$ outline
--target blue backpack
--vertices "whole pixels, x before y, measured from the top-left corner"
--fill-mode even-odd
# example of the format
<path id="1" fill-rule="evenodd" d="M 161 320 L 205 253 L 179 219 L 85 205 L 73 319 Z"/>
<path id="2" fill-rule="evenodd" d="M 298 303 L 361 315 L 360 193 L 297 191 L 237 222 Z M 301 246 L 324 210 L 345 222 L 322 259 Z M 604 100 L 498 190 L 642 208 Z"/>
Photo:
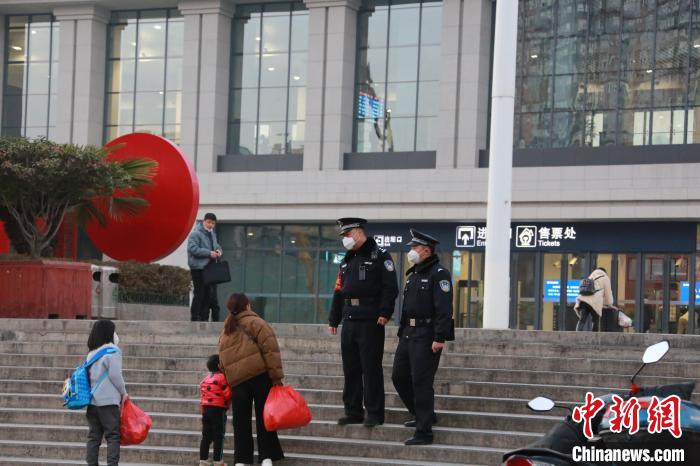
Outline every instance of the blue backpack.
<path id="1" fill-rule="evenodd" d="M 113 347 L 102 348 L 92 358 L 76 368 L 69 378 L 65 380 L 63 392 L 64 406 L 69 409 L 74 410 L 86 408 L 90 403 L 94 393 L 108 375 L 107 371 L 104 372 L 94 387 L 90 388 L 90 379 L 89 370 L 91 366 L 101 358 L 108 354 L 118 353 L 118 349 Z"/>

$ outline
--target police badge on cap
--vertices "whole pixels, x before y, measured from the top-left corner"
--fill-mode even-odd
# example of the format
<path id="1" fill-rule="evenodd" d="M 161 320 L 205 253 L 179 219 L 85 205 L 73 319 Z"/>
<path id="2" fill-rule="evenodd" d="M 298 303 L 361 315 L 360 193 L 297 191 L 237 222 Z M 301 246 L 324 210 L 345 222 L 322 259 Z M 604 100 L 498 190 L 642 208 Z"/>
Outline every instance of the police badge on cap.
<path id="1" fill-rule="evenodd" d="M 412 239 L 406 244 L 410 246 L 422 245 L 427 246 L 434 249 L 437 244 L 439 244 L 439 241 L 433 237 L 427 234 L 423 233 L 411 228 L 410 231 Z"/>
<path id="2" fill-rule="evenodd" d="M 364 228 L 365 224 L 367 223 L 367 219 L 359 218 L 347 217 L 345 218 L 339 218 L 336 222 L 339 227 L 339 235 L 342 236 L 348 231 L 355 228 Z"/>

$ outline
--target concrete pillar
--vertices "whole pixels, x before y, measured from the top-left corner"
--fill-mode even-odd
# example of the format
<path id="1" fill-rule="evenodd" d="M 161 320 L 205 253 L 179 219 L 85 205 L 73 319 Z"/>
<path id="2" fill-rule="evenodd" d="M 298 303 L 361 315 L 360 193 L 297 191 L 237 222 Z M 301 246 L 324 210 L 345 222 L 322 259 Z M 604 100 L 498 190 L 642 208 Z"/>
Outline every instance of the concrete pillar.
<path id="1" fill-rule="evenodd" d="M 498 0 L 496 14 L 493 72 L 492 103 L 487 208 L 487 230 L 486 235 L 484 309 L 483 323 L 484 328 L 507 329 L 509 325 L 510 228 L 511 216 L 514 102 L 516 70 L 518 0 Z"/>
<path id="2" fill-rule="evenodd" d="M 360 6 L 360 0 L 304 0 L 309 12 L 309 40 L 307 80 L 306 127 L 303 168 L 307 171 L 328 170 L 342 170 L 343 154 L 352 150 L 352 137 L 354 81 L 356 48 L 357 12 Z"/>
<path id="3" fill-rule="evenodd" d="M 486 143 L 490 65 L 491 15 L 492 2 L 488 0 L 443 0 L 441 51 L 441 72 L 440 103 L 437 130 L 437 151 L 436 164 L 438 168 L 476 167 L 479 149 L 485 149 Z"/>
<path id="4" fill-rule="evenodd" d="M 217 156 L 225 154 L 226 148 L 228 120 L 230 59 L 232 17 L 234 9 L 232 4 L 226 0 L 183 0 L 177 5 L 184 17 L 184 35 L 182 101 L 182 122 L 181 147 L 200 173 L 216 172 Z"/>
<path id="5" fill-rule="evenodd" d="M 54 9 L 56 20 L 60 22 L 58 79 L 60 92 L 57 97 L 57 111 L 55 142 L 102 145 L 103 141 L 105 95 L 105 82 L 107 42 L 107 26 L 110 17 L 108 11 L 95 4 L 75 6 L 59 6 Z"/>

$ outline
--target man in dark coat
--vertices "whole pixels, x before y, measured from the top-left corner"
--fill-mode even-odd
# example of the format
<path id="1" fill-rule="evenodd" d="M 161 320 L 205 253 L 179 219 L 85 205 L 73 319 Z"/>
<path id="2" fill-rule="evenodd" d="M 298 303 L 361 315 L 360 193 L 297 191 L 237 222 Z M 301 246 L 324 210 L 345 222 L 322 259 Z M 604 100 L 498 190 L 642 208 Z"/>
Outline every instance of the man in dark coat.
<path id="1" fill-rule="evenodd" d="M 452 291 L 451 274 L 440 263 L 434 249 L 439 242 L 433 237 L 415 230 L 411 229 L 412 240 L 407 244 L 412 247 L 407 257 L 409 262 L 414 264 L 407 272 L 403 304 L 399 319 L 399 343 L 396 351 L 392 373 L 392 381 L 400 397 L 414 419 L 404 423 L 408 427 L 416 427 L 414 436 L 405 441 L 405 445 L 424 445 L 433 443 L 432 426 L 437 420 L 434 410 L 434 393 L 433 382 L 439 364 L 440 356 L 446 340 L 452 338 Z"/>
<path id="2" fill-rule="evenodd" d="M 385 337 L 384 327 L 393 314 L 398 287 L 394 263 L 389 253 L 377 246 L 376 242 L 365 234 L 364 227 L 366 220 L 359 218 L 342 218 L 337 221 L 344 246 L 348 251 L 340 266 L 329 317 L 329 332 L 336 336 L 338 325 L 342 322 L 341 343 L 344 377 L 343 400 L 346 414 L 337 421 L 339 425 L 364 423 L 368 428 L 384 423 L 384 384 L 382 363 Z M 363 401 L 367 413 L 364 417 Z"/>

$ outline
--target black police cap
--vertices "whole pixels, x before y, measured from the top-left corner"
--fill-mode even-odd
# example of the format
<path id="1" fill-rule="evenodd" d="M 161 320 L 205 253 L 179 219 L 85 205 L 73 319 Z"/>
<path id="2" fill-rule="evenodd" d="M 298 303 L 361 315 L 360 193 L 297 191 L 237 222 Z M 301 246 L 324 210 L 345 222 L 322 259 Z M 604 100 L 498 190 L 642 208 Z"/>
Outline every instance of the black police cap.
<path id="1" fill-rule="evenodd" d="M 345 218 L 339 218 L 336 222 L 339 227 L 339 235 L 342 236 L 346 232 L 352 229 L 357 228 L 364 228 L 364 226 L 367 222 L 367 220 L 362 218 L 347 217 Z"/>
<path id="2" fill-rule="evenodd" d="M 410 246 L 421 245 L 427 246 L 433 248 L 440 242 L 433 237 L 427 234 L 423 233 L 411 228 L 410 231 L 412 239 L 406 244 Z"/>

